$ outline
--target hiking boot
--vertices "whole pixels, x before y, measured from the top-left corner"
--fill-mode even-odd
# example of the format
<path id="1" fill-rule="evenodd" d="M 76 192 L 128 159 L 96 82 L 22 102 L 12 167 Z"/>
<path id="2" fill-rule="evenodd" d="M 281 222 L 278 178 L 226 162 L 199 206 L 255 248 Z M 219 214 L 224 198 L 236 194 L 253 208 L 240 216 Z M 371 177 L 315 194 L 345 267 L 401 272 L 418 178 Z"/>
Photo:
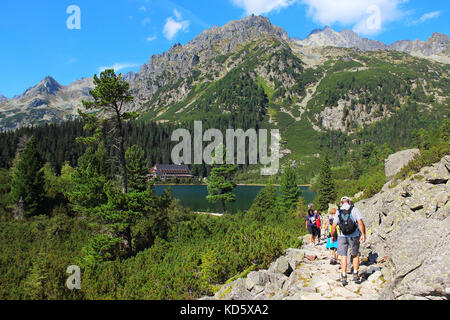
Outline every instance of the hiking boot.
<path id="1" fill-rule="evenodd" d="M 345 276 L 341 275 L 341 282 L 343 286 L 347 286 L 348 285 L 347 276 Z"/>
<path id="2" fill-rule="evenodd" d="M 358 273 L 354 273 L 353 276 L 353 282 L 358 283 L 360 282 L 360 277 Z"/>
<path id="3" fill-rule="evenodd" d="M 336 265 L 337 263 L 336 258 L 335 260 L 334 258 L 330 260 L 330 264 L 332 265 Z"/>

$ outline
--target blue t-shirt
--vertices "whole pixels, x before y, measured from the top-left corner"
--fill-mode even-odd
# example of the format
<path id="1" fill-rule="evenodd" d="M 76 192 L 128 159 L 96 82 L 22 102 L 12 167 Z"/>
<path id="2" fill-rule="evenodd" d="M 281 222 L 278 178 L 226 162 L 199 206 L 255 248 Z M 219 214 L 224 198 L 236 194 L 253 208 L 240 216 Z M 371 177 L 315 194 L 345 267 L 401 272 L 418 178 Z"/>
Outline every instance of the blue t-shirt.
<path id="1" fill-rule="evenodd" d="M 355 206 L 352 211 L 351 216 L 352 220 L 356 222 L 361 221 L 362 221 L 362 215 L 360 211 L 359 211 Z M 339 232 L 339 236 L 347 238 L 361 237 L 361 232 L 358 227 L 356 231 L 353 234 L 349 235 L 343 235 L 341 231 Z M 340 213 L 338 210 L 335 216 L 334 220 L 334 224 L 340 225 L 339 224 L 340 220 L 339 219 Z M 347 210 L 351 207 L 347 204 L 342 205 L 342 209 Z"/>

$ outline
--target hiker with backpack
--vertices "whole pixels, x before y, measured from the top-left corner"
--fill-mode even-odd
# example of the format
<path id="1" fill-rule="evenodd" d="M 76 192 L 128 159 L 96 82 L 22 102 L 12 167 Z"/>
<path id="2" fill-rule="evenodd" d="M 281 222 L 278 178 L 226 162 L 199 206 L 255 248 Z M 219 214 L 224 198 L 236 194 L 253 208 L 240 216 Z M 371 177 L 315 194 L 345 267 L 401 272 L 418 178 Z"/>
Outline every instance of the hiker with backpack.
<path id="1" fill-rule="evenodd" d="M 318 235 L 317 221 L 319 217 L 312 209 L 309 209 L 308 212 L 306 219 L 306 227 L 310 235 L 310 245 L 315 245 L 315 240 Z"/>
<path id="2" fill-rule="evenodd" d="M 337 210 L 338 209 L 332 208 L 329 213 L 329 218 L 326 222 L 325 229 L 327 237 L 327 241 L 326 248 L 327 249 L 331 251 L 331 258 L 330 263 L 331 265 L 335 265 L 337 264 L 338 256 L 337 252 L 338 244 L 338 240 L 337 242 L 338 237 L 339 227 L 336 228 L 335 234 L 332 234 L 332 228 Z M 333 241 L 333 238 L 337 240 Z"/>
<path id="3" fill-rule="evenodd" d="M 314 213 L 317 217 L 316 221 L 317 233 L 318 243 L 320 243 L 321 239 L 321 234 L 322 234 L 321 230 L 322 226 L 322 218 L 320 212 L 317 210 L 316 209 Z"/>
<path id="4" fill-rule="evenodd" d="M 359 255 L 360 243 L 364 243 L 366 240 L 366 235 L 365 226 L 363 221 L 361 212 L 353 205 L 349 197 L 344 197 L 340 200 L 342 205 L 335 216 L 331 232 L 333 236 L 333 240 L 336 240 L 336 231 L 339 226 L 339 235 L 337 239 L 338 243 L 338 248 L 337 253 L 340 257 L 341 261 L 341 281 L 344 286 L 348 284 L 347 279 L 347 254 L 349 249 L 353 264 L 353 282 L 359 282 L 359 263 L 360 265 Z"/>

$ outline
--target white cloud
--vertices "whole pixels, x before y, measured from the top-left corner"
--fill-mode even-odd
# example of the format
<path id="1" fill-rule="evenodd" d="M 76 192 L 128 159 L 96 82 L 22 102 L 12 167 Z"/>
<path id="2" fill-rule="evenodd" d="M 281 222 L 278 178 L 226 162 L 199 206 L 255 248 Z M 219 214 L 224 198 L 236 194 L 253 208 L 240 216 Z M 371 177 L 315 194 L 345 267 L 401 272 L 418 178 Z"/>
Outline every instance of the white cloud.
<path id="1" fill-rule="evenodd" d="M 423 15 L 419 20 L 421 20 L 423 22 L 430 19 L 440 16 L 442 12 L 440 11 L 433 11 L 435 12 L 431 12 Z"/>
<path id="2" fill-rule="evenodd" d="M 138 9 L 143 12 L 147 12 L 147 8 L 144 6 L 142 6 Z"/>
<path id="3" fill-rule="evenodd" d="M 428 20 L 439 17 L 442 13 L 441 11 L 432 11 L 434 12 L 430 12 L 423 15 L 418 19 L 411 22 L 409 25 L 413 25 L 417 24 L 422 23 Z"/>
<path id="4" fill-rule="evenodd" d="M 169 40 L 173 40 L 177 33 L 181 31 L 187 31 L 191 22 L 188 20 L 182 20 L 182 16 L 180 12 L 179 11 L 175 9 L 174 11 L 175 19 L 172 17 L 167 18 L 163 31 L 164 36 Z"/>
<path id="5" fill-rule="evenodd" d="M 153 41 L 157 40 L 157 36 L 150 36 L 146 38 L 146 41 L 150 42 Z"/>
<path id="6" fill-rule="evenodd" d="M 98 72 L 100 73 L 108 69 L 114 69 L 115 72 L 117 72 L 121 70 L 126 69 L 134 68 L 139 66 L 139 64 L 133 63 L 116 63 L 111 66 L 105 66 L 98 68 Z"/>
<path id="7" fill-rule="evenodd" d="M 272 11 L 278 11 L 283 8 L 287 7 L 293 4 L 299 0 L 231 0 L 234 5 L 245 10 L 245 13 L 248 15 L 253 14 L 258 15 L 270 13 Z"/>
<path id="8" fill-rule="evenodd" d="M 401 4 L 407 2 L 408 0 L 318 0 L 302 0 L 300 1 L 308 7 L 308 15 L 315 21 L 324 25 L 332 25 L 337 23 L 346 26 L 351 26 L 355 32 L 365 35 L 371 35 L 376 34 L 382 31 L 385 24 L 396 20 L 404 16 L 404 12 L 400 9 Z"/>

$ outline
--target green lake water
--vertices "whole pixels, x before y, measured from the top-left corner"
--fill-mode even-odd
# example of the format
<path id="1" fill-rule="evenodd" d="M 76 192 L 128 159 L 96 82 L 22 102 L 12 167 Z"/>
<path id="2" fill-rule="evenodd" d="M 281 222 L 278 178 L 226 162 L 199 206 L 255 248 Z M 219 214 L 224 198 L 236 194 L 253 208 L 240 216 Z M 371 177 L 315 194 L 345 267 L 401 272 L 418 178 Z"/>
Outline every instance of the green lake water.
<path id="1" fill-rule="evenodd" d="M 207 193 L 207 186 L 201 185 L 198 186 L 192 185 L 187 186 L 179 185 L 170 186 L 174 198 L 179 199 L 182 205 L 194 211 L 203 212 L 221 212 L 221 208 L 220 204 L 211 204 L 206 199 Z M 235 190 L 236 198 L 236 202 L 227 204 L 227 210 L 230 212 L 235 213 L 239 211 L 245 211 L 249 209 L 259 191 L 265 187 L 261 186 L 237 186 Z M 312 192 L 309 187 L 300 187 L 302 194 L 302 196 L 305 200 L 305 204 L 311 203 L 314 199 L 317 193 Z M 155 188 L 157 194 L 161 195 L 169 186 L 156 185 Z"/>

